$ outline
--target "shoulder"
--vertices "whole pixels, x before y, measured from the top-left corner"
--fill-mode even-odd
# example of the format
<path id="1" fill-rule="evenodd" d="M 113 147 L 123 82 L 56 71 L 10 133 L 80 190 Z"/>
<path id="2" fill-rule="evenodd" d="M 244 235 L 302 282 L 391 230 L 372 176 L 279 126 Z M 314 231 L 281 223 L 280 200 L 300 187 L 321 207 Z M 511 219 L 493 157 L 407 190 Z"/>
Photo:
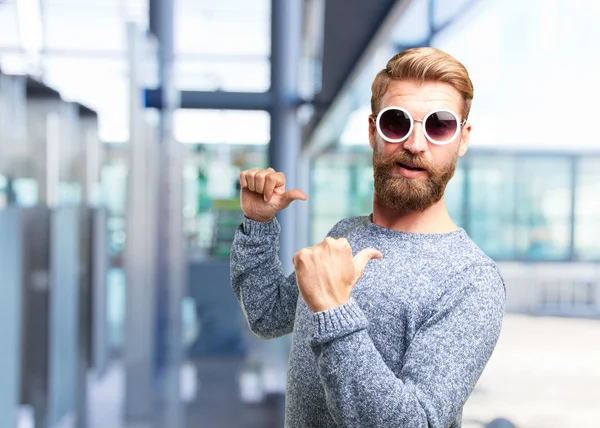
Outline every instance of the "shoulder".
<path id="1" fill-rule="evenodd" d="M 363 216 L 358 216 L 356 217 L 352 217 L 346 218 L 341 220 L 333 226 L 327 235 L 329 237 L 336 238 L 346 238 L 355 231 L 364 226 L 369 217 Z"/>
<path id="2" fill-rule="evenodd" d="M 467 233 L 463 230 L 459 239 L 455 239 L 451 249 L 443 252 L 450 261 L 450 267 L 446 272 L 445 286 L 441 290 L 445 297 L 452 299 L 474 294 L 486 296 L 504 302 L 506 295 L 506 289 L 502 273 L 495 261 L 486 254 L 475 242 L 471 240 Z"/>
<path id="3" fill-rule="evenodd" d="M 468 235 L 464 230 L 463 232 L 460 247 L 460 261 L 455 267 L 453 274 L 464 279 L 475 280 L 478 278 L 482 279 L 493 280 L 493 282 L 501 284 L 504 289 L 504 281 L 500 270 L 496 262 L 485 253 Z"/>

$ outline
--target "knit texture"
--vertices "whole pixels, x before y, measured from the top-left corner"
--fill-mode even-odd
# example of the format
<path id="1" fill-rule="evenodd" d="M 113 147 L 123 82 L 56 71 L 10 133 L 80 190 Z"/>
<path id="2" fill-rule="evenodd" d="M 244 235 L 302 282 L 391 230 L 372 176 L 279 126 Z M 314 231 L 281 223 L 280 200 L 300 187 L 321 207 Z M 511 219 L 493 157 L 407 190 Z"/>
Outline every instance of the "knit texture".
<path id="1" fill-rule="evenodd" d="M 481 251 L 462 229 L 444 234 L 419 234 L 394 231 L 374 224 L 369 217 L 353 217 L 337 223 L 327 236 L 347 238 L 355 254 L 364 248 L 373 247 L 382 252 L 384 258 L 371 260 L 353 290 L 351 299 L 345 304 L 323 312 L 313 313 L 300 297 L 294 274 L 286 278 L 277 255 L 280 229 L 276 219 L 262 224 L 246 219 L 237 231 L 232 247 L 231 266 L 231 284 L 253 332 L 266 340 L 294 332 L 287 377 L 285 426 L 289 428 L 372 427 L 444 428 L 461 426 L 462 409 L 492 353 L 501 329 L 505 298 L 504 283 L 495 263 Z"/>

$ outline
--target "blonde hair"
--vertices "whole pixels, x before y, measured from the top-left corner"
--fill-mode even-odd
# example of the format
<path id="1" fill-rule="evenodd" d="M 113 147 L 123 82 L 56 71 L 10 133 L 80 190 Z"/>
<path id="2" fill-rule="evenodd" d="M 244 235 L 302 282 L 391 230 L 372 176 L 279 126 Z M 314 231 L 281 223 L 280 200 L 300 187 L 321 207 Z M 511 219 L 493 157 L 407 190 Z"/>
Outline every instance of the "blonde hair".
<path id="1" fill-rule="evenodd" d="M 433 81 L 441 81 L 449 84 L 461 94 L 463 101 L 462 120 L 466 120 L 469 114 L 474 93 L 473 85 L 464 65 L 452 56 L 438 49 L 429 47 L 408 49 L 395 55 L 388 62 L 386 68 L 381 70 L 376 76 L 372 84 L 371 111 L 376 116 L 381 108 L 381 101 L 392 81 L 405 80 L 414 80 L 422 82 Z"/>

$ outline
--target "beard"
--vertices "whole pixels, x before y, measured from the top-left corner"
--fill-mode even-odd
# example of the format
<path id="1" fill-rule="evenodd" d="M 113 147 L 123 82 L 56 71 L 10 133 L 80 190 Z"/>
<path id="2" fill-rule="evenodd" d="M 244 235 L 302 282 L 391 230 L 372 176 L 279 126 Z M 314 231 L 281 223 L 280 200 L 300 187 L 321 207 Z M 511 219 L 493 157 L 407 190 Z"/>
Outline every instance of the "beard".
<path id="1" fill-rule="evenodd" d="M 373 155 L 374 181 L 374 190 L 378 198 L 383 204 L 394 208 L 404 214 L 423 211 L 440 201 L 444 194 L 447 184 L 454 174 L 458 157 L 458 149 L 450 162 L 440 167 L 436 166 L 432 162 L 421 156 L 415 155 L 407 151 L 398 152 L 388 156 L 383 156 L 375 144 Z M 408 164 L 426 170 L 427 176 L 423 178 L 408 179 L 393 171 L 397 168 L 398 163 Z"/>

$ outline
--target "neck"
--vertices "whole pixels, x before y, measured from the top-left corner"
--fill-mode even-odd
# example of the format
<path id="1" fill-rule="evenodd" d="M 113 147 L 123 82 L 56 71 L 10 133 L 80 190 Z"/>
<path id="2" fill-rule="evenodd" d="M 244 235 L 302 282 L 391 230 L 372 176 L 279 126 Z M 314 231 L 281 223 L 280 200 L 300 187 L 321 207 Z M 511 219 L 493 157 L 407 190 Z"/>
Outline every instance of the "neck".
<path id="1" fill-rule="evenodd" d="M 386 228 L 403 232 L 436 234 L 452 232 L 458 229 L 448 213 L 445 202 L 443 198 L 439 201 L 424 211 L 408 213 L 402 213 L 393 207 L 384 205 L 375 194 L 373 208 L 373 223 Z"/>

